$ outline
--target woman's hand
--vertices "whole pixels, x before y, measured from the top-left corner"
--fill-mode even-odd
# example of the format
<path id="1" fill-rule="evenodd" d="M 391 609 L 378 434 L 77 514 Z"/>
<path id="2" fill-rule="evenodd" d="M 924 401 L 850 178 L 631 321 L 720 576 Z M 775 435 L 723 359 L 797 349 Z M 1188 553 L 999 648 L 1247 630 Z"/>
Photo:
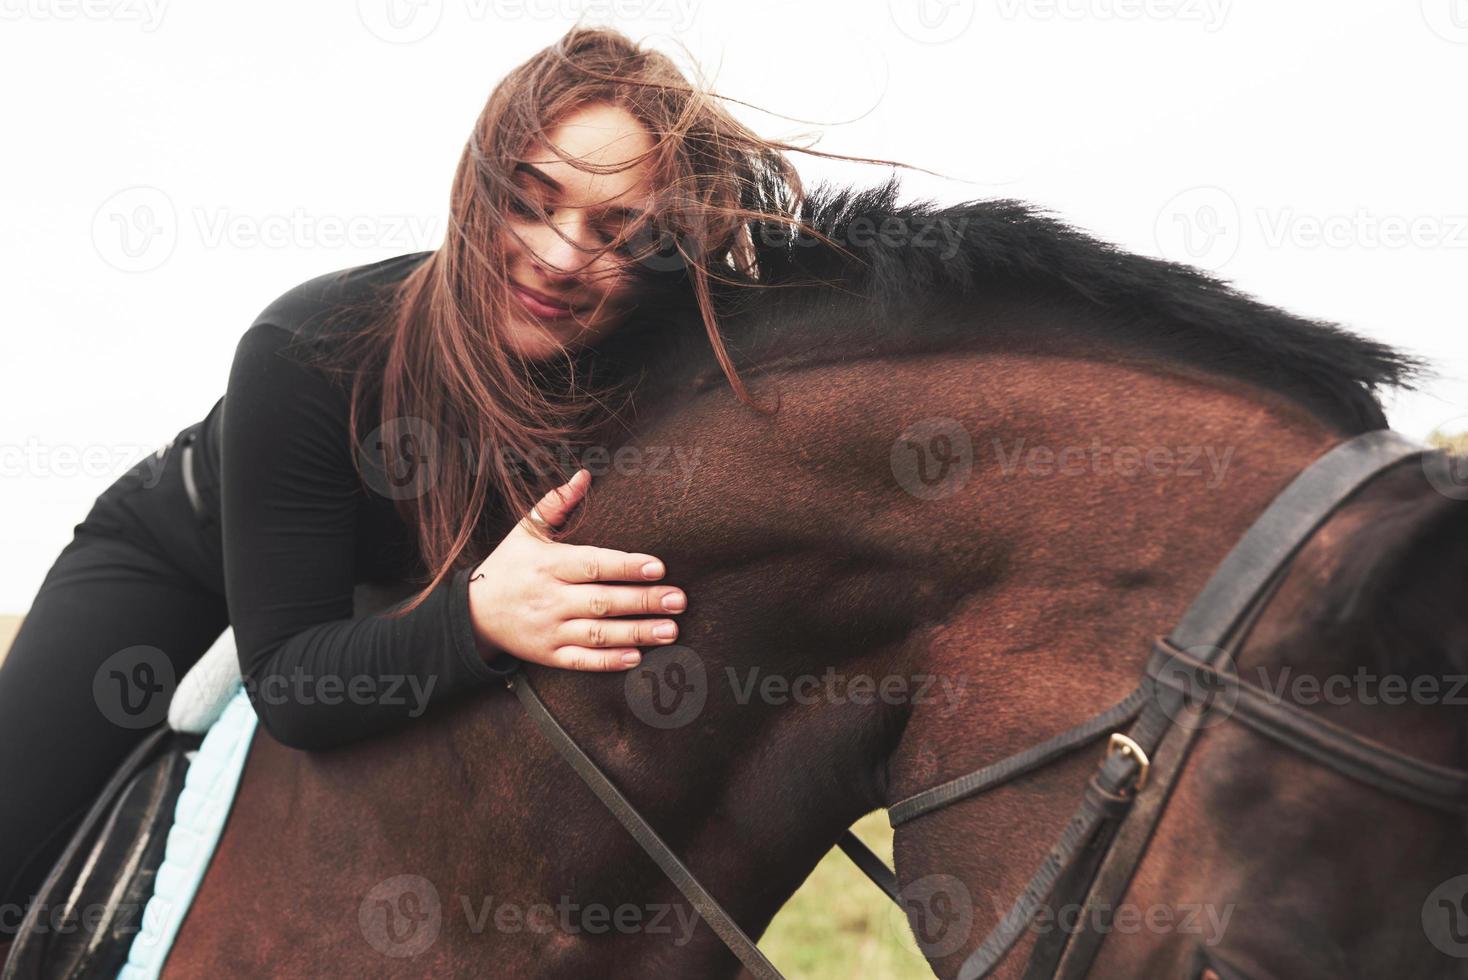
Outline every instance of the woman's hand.
<path id="1" fill-rule="evenodd" d="M 666 573 L 662 562 L 650 555 L 542 540 L 531 531 L 528 517 L 521 520 L 470 576 L 469 595 L 470 613 L 481 654 L 489 661 L 503 651 L 532 663 L 569 669 L 607 671 L 628 669 L 641 661 L 637 647 L 672 643 L 677 637 L 677 624 L 667 615 L 684 611 L 687 598 L 681 590 L 669 585 L 609 584 L 653 581 Z M 591 473 L 583 467 L 567 483 L 547 494 L 534 508 L 551 527 L 559 525 L 582 498 L 591 481 Z"/>

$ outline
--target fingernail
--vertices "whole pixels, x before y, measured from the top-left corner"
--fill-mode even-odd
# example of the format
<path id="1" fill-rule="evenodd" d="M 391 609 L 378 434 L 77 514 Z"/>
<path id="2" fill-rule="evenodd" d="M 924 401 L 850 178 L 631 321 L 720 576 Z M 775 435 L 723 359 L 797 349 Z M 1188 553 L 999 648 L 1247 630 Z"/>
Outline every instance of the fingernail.
<path id="1" fill-rule="evenodd" d="M 641 661 L 641 654 L 638 652 L 630 652 L 622 654 L 621 661 L 625 666 L 635 666 Z"/>
<path id="2" fill-rule="evenodd" d="M 668 623 L 657 625 L 654 629 L 654 636 L 661 639 L 670 639 L 676 636 L 677 632 L 677 628 L 674 624 Z"/>
<path id="3" fill-rule="evenodd" d="M 662 606 L 665 610 L 674 612 L 681 611 L 685 606 L 686 600 L 684 595 L 680 593 L 669 593 L 662 598 Z"/>
<path id="4" fill-rule="evenodd" d="M 654 578 L 661 576 L 664 572 L 664 567 L 662 562 L 658 561 L 650 561 L 642 566 L 641 572 L 645 577 Z"/>

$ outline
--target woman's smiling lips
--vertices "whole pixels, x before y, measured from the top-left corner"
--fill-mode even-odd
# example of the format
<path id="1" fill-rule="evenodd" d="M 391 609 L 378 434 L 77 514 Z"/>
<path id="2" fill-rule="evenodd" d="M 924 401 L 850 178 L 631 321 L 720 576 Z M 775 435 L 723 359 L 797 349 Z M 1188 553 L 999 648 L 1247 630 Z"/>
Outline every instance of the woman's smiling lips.
<path id="1" fill-rule="evenodd" d="M 550 319 L 568 318 L 576 312 L 575 308 L 565 303 L 512 282 L 512 290 L 531 313 L 539 317 Z"/>

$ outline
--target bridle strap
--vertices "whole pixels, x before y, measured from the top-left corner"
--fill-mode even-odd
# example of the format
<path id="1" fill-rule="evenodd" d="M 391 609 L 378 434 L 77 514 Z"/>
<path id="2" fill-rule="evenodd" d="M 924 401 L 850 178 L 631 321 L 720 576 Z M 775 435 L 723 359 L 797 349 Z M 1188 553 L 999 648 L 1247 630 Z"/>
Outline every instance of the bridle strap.
<path id="1" fill-rule="evenodd" d="M 550 713 L 522 670 L 518 670 L 506 679 L 507 686 L 514 691 L 525 710 L 546 738 L 691 904 L 756 980 L 783 980 L 782 976 L 734 920 L 706 890 L 672 850 Z"/>
<path id="2" fill-rule="evenodd" d="M 909 797 L 891 806 L 888 811 L 889 824 L 894 828 L 915 818 L 963 799 L 987 791 L 1042 767 L 1092 742 L 1101 735 L 1134 718 L 1141 709 L 1149 692 L 1145 685 L 1139 685 L 1124 699 L 1105 711 L 1041 743 L 985 767 Z"/>
<path id="3" fill-rule="evenodd" d="M 1264 594 L 1272 576 L 1290 560 L 1347 498 L 1385 468 L 1424 452 L 1425 447 L 1388 428 L 1364 433 L 1336 445 L 1299 474 L 1280 492 L 1234 546 L 1170 632 L 1171 642 L 1178 648 L 1221 644 L 1246 613 L 1256 596 Z"/>
<path id="4" fill-rule="evenodd" d="M 1200 729 L 1196 727 L 1180 726 L 1170 729 L 1149 753 L 1152 782 L 1113 829 L 1107 846 L 1085 880 L 1078 880 L 1068 894 L 1081 907 L 1075 935 L 1056 929 L 1038 942 L 1024 980 L 1043 977 L 1076 980 L 1086 975 L 1105 931 L 1083 929 L 1099 907 L 1108 919 L 1116 901 L 1124 891 L 1170 799 L 1171 793 Z"/>
<path id="5" fill-rule="evenodd" d="M 1040 907 L 1052 893 L 1058 881 L 1069 873 L 1088 846 L 1101 846 L 1096 839 L 1125 815 L 1130 803 L 1129 788 L 1138 770 L 1131 758 L 1111 753 L 1089 781 L 1081 804 L 1067 823 L 1056 842 L 1011 908 L 965 961 L 957 974 L 958 980 L 976 980 L 989 975 L 1019 940 Z"/>
<path id="6" fill-rule="evenodd" d="M 1149 675 L 1156 681 L 1184 693 L 1198 689 L 1198 678 L 1208 678 L 1209 689 L 1226 692 L 1222 697 L 1231 710 L 1230 718 L 1340 774 L 1394 796 L 1449 813 L 1468 813 L 1468 773 L 1409 755 L 1272 696 L 1258 686 L 1240 678 L 1231 670 L 1224 670 L 1174 647 L 1165 637 L 1156 641 L 1159 655 L 1149 662 Z"/>
<path id="7" fill-rule="evenodd" d="M 851 831 L 847 830 L 838 841 L 838 845 L 858 869 L 864 874 L 895 904 L 901 909 L 902 905 L 898 879 L 895 873 Z"/>

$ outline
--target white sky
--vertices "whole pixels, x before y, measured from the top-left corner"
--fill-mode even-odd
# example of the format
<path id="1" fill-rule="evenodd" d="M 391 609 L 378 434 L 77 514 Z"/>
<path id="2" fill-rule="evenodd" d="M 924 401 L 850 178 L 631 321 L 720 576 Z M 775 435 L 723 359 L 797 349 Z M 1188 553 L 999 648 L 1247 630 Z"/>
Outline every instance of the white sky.
<path id="1" fill-rule="evenodd" d="M 132 464 L 204 414 L 223 391 L 236 339 L 263 306 L 291 285 L 323 272 L 438 245 L 452 170 L 478 110 L 502 74 L 560 35 L 580 14 L 666 48 L 681 40 L 722 92 L 810 125 L 742 109 L 739 114 L 767 136 L 820 132 L 819 149 L 903 160 L 953 177 L 904 176 L 905 195 L 947 201 L 1000 196 L 1034 200 L 1090 232 L 1135 251 L 1202 264 L 1269 303 L 1331 320 L 1429 357 L 1443 376 L 1425 392 L 1390 404 L 1393 427 L 1418 438 L 1439 426 L 1468 429 L 1468 347 L 1461 285 L 1468 279 L 1468 142 L 1460 107 L 1468 82 L 1468 0 L 930 0 L 698 2 L 694 0 L 361 0 L 355 4 L 154 2 L 139 0 L 0 0 L 0 194 L 6 384 L 0 394 L 0 611 L 21 612 L 96 495 Z M 872 184 L 885 168 L 835 167 L 797 156 L 802 172 Z"/>

